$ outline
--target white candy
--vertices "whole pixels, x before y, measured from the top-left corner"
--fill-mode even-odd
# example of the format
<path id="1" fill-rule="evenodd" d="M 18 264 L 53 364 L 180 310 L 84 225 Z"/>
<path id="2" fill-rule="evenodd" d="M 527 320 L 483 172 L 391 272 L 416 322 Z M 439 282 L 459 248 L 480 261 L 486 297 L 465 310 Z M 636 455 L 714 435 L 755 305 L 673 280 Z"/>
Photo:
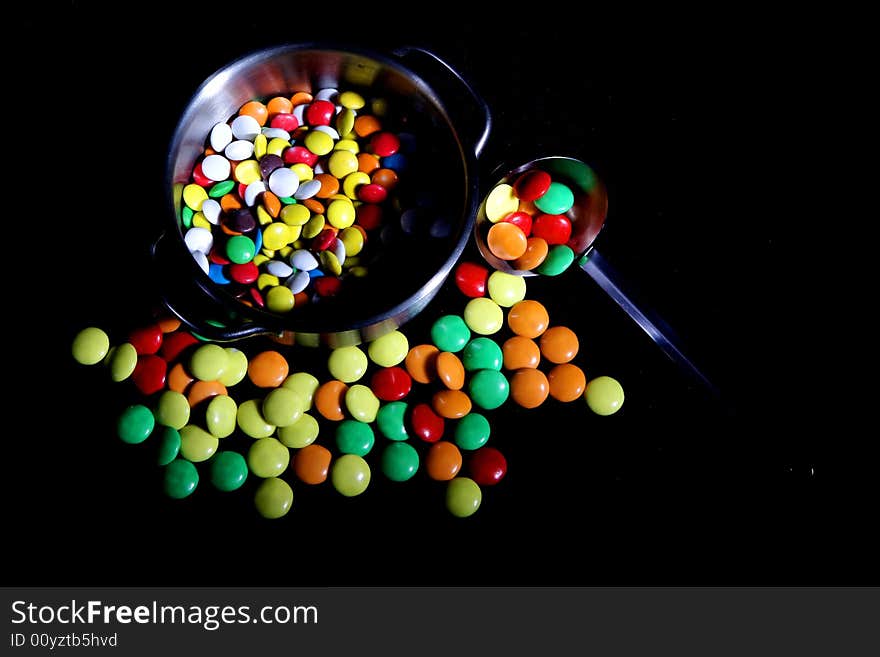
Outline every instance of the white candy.
<path id="1" fill-rule="evenodd" d="M 234 119 L 231 125 L 232 135 L 237 139 L 246 139 L 252 141 L 261 133 L 261 127 L 258 121 L 252 117 L 247 115 L 240 115 Z"/>
<path id="2" fill-rule="evenodd" d="M 217 182 L 225 180 L 230 176 L 231 166 L 229 161 L 221 155 L 213 154 L 206 157 L 202 162 L 202 171 L 206 177 Z"/>
<path id="3" fill-rule="evenodd" d="M 299 271 L 285 282 L 285 285 L 295 294 L 303 291 L 309 285 L 310 277 L 307 271 Z"/>
<path id="4" fill-rule="evenodd" d="M 192 255 L 194 259 L 202 270 L 207 274 L 209 273 L 209 262 L 207 257 L 204 252 L 198 251 L 194 251 Z"/>
<path id="5" fill-rule="evenodd" d="M 224 150 L 224 154 L 229 160 L 238 161 L 242 161 L 251 157 L 254 152 L 254 143 L 250 141 L 242 139 L 240 139 L 230 143 Z"/>
<path id="6" fill-rule="evenodd" d="M 333 88 L 325 88 L 318 91 L 314 98 L 316 100 L 327 100 L 335 103 L 337 99 L 339 93 L 337 89 Z"/>
<path id="7" fill-rule="evenodd" d="M 275 138 L 279 138 L 289 142 L 290 138 L 290 133 L 287 131 L 280 128 L 266 127 L 262 127 L 262 134 L 265 135 L 268 140 Z"/>
<path id="8" fill-rule="evenodd" d="M 333 140 L 339 140 L 340 136 L 338 132 L 332 127 L 323 125 L 315 126 L 311 130 L 318 132 L 323 132 L 329 135 Z"/>
<path id="9" fill-rule="evenodd" d="M 225 123 L 216 123 L 213 127 L 210 134 L 210 140 L 211 148 L 217 152 L 222 152 L 232 140 L 232 131 L 230 126 Z"/>
<path id="10" fill-rule="evenodd" d="M 304 249 L 300 249 L 293 252 L 290 256 L 290 264 L 298 270 L 304 271 L 306 272 L 316 268 L 318 265 L 318 261 L 310 251 Z"/>
<path id="11" fill-rule="evenodd" d="M 304 118 L 304 112 L 307 106 L 306 104 L 301 104 L 294 107 L 292 114 L 297 120 L 299 125 L 303 125 L 305 123 Z"/>
<path id="12" fill-rule="evenodd" d="M 315 175 L 322 174 L 327 172 L 323 162 L 319 161 L 318 161 L 313 168 L 313 172 Z"/>
<path id="13" fill-rule="evenodd" d="M 219 224 L 219 219 L 222 207 L 219 202 L 212 198 L 208 198 L 202 203 L 201 211 L 209 222 L 215 225 Z"/>
<path id="14" fill-rule="evenodd" d="M 255 205 L 259 195 L 266 191 L 266 185 L 261 181 L 254 181 L 245 187 L 245 192 L 244 199 L 247 206 L 251 207 Z"/>
<path id="15" fill-rule="evenodd" d="M 283 261 L 273 260 L 266 264 L 266 271 L 270 274 L 275 276 L 281 279 L 293 275 L 293 268 Z"/>
<path id="16" fill-rule="evenodd" d="M 321 182 L 313 179 L 302 183 L 294 194 L 294 198 L 298 200 L 303 200 L 314 197 L 321 189 Z"/>
<path id="17" fill-rule="evenodd" d="M 268 182 L 269 189 L 275 194 L 280 197 L 287 197 L 291 196 L 297 191 L 299 184 L 299 180 L 297 174 L 289 168 L 281 167 L 272 172 L 269 177 Z"/>
<path id="18" fill-rule="evenodd" d="M 333 253 L 336 257 L 340 264 L 343 264 L 346 258 L 346 249 L 344 243 L 339 238 L 335 238 L 333 242 L 331 243 L 330 248 Z"/>
<path id="19" fill-rule="evenodd" d="M 213 236 L 210 230 L 200 227 L 192 227 L 186 233 L 184 237 L 185 244 L 191 253 L 199 252 L 206 254 L 210 251 L 213 245 Z"/>

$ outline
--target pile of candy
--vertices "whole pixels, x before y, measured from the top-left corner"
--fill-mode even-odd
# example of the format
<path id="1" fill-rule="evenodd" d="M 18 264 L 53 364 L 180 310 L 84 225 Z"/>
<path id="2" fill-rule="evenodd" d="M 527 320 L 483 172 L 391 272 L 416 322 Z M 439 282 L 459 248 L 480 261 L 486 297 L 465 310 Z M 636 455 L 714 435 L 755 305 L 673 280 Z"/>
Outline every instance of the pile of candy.
<path id="1" fill-rule="evenodd" d="M 501 260 L 508 261 L 513 269 L 523 271 L 534 271 L 540 274 L 554 276 L 566 270 L 574 260 L 575 253 L 567 244 L 572 235 L 572 222 L 566 214 L 571 211 L 575 200 L 573 192 L 567 185 L 553 180 L 549 174 L 539 169 L 532 169 L 520 175 L 513 185 L 502 183 L 495 186 L 487 197 L 484 208 L 486 218 L 491 224 L 483 238 L 490 252 Z"/>
<path id="2" fill-rule="evenodd" d="M 336 296 L 346 276 L 363 277 L 367 272 L 360 255 L 383 222 L 383 213 L 397 201 L 392 195 L 407 164 L 405 150 L 412 153 L 414 136 L 383 130 L 383 122 L 374 111 L 385 112 L 385 104 L 374 101 L 373 114 L 362 111 L 368 101 L 357 92 L 323 88 L 314 95 L 303 91 L 245 103 L 231 120 L 213 125 L 204 152 L 193 168 L 191 182 L 182 187 L 181 223 L 186 244 L 192 256 L 213 282 L 224 287 L 243 303 L 284 314 L 316 297 Z M 400 218 L 404 231 L 415 212 Z"/>
<path id="3" fill-rule="evenodd" d="M 526 298 L 526 279 L 464 261 L 455 270 L 454 283 L 467 299 L 460 314 L 445 314 L 431 323 L 429 339 L 412 343 L 402 331 L 393 331 L 365 345 L 336 348 L 327 354 L 326 372 L 292 371 L 287 357 L 273 348 L 249 356 L 242 350 L 206 342 L 183 330 L 178 321 L 166 318 L 131 332 L 127 341 L 111 349 L 108 335 L 99 328 L 86 328 L 73 339 L 73 356 L 81 364 L 106 363 L 113 381 L 130 380 L 147 399 L 124 410 L 118 421 L 118 435 L 125 443 L 141 443 L 154 436 L 158 464 L 163 467 L 165 492 L 174 499 L 192 495 L 205 473 L 217 490 L 239 490 L 251 475 L 261 480 L 253 492 L 256 509 L 266 518 L 280 518 L 292 508 L 294 478 L 304 485 L 319 485 L 327 481 L 344 497 L 358 496 L 369 487 L 375 468 L 394 483 L 410 480 L 422 470 L 429 479 L 446 483 L 446 506 L 453 515 L 467 518 L 481 506 L 482 487 L 496 485 L 507 473 L 507 460 L 497 447 L 488 445 L 491 435 L 490 415 L 509 400 L 525 409 L 537 408 L 549 398 L 568 403 L 583 397 L 594 412 L 606 416 L 618 411 L 624 400 L 621 384 L 606 375 L 589 380 L 575 361 L 580 346 L 572 329 L 552 323 L 547 309 L 536 300 Z M 229 390 L 239 385 L 248 392 L 235 398 Z M 490 336 L 510 334 L 502 343 Z"/>

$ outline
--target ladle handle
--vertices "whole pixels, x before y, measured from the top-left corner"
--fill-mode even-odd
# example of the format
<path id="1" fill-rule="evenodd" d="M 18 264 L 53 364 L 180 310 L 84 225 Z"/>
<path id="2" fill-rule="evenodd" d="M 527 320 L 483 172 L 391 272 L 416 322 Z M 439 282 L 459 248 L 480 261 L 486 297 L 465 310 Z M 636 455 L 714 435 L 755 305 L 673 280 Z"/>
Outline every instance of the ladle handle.
<path id="1" fill-rule="evenodd" d="M 464 90 L 477 107 L 482 119 L 483 126 L 476 132 L 477 136 L 474 141 L 473 148 L 475 155 L 479 157 L 488 139 L 492 126 L 492 118 L 489 106 L 475 90 L 469 82 L 449 64 L 438 55 L 424 48 L 411 46 L 403 46 L 394 50 L 394 55 L 403 60 L 419 57 L 440 68 L 443 74 L 450 75 Z"/>
<path id="2" fill-rule="evenodd" d="M 592 248 L 578 262 L 579 266 L 643 329 L 668 357 L 707 389 L 717 399 L 721 398 L 719 391 L 704 373 L 684 353 L 679 339 L 670 327 L 658 316 L 649 309 L 639 307 L 634 301 L 630 289 L 621 276 L 601 255 L 596 249 Z"/>

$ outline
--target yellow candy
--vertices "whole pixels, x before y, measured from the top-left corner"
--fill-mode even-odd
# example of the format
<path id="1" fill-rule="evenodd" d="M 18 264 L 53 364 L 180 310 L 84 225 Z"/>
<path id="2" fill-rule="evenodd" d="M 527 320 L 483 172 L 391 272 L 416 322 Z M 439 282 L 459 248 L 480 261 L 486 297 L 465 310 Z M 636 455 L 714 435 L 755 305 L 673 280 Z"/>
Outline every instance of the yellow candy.
<path id="1" fill-rule="evenodd" d="M 345 91 L 340 94 L 338 99 L 340 105 L 349 110 L 355 110 L 363 108 L 365 105 L 365 99 L 359 94 L 353 91 Z M 341 132 L 348 132 L 346 131 L 340 131 Z"/>
<path id="2" fill-rule="evenodd" d="M 183 199 L 186 206 L 195 211 L 201 210 L 202 203 L 208 198 L 207 192 L 202 186 L 192 183 L 185 186 L 183 190 Z"/>
<path id="3" fill-rule="evenodd" d="M 278 250 L 278 255 L 283 258 L 288 258 L 294 249 L 291 245 L 288 245 Z"/>
<path id="4" fill-rule="evenodd" d="M 315 237 L 324 229 L 326 221 L 324 215 L 317 214 L 311 217 L 302 228 L 302 237 L 306 239 L 311 239 Z"/>
<path id="5" fill-rule="evenodd" d="M 255 506 L 260 515 L 268 519 L 276 519 L 284 516 L 289 512 L 293 499 L 293 493 L 289 484 L 280 478 L 266 478 L 259 486 L 255 492 L 254 501 Z"/>
<path id="6" fill-rule="evenodd" d="M 325 272 L 329 272 L 336 276 L 340 275 L 342 271 L 341 264 L 335 254 L 328 250 L 320 251 L 320 256 L 319 256 L 322 268 Z"/>
<path id="7" fill-rule="evenodd" d="M 490 222 L 495 223 L 499 221 L 509 214 L 518 210 L 519 204 L 519 200 L 516 196 L 512 186 L 507 184 L 500 184 L 491 191 L 485 202 L 485 213 L 486 217 Z"/>
<path id="8" fill-rule="evenodd" d="M 307 402 L 307 409 L 311 407 L 314 394 L 320 384 L 319 380 L 314 376 L 306 372 L 297 372 L 288 376 L 282 384 L 283 387 L 291 389 L 299 393 Z"/>
<path id="9" fill-rule="evenodd" d="M 352 138 L 345 138 L 339 140 L 334 147 L 334 151 L 347 151 L 356 154 L 360 152 L 359 143 Z"/>
<path id="10" fill-rule="evenodd" d="M 352 417 L 362 422 L 369 423 L 375 421 L 380 405 L 380 401 L 369 387 L 361 384 L 354 384 L 345 392 L 345 401 L 346 407 Z"/>
<path id="11" fill-rule="evenodd" d="M 311 214 L 307 207 L 301 204 L 294 204 L 283 207 L 278 217 L 286 224 L 292 226 L 300 226 L 304 225 L 309 221 Z"/>
<path id="12" fill-rule="evenodd" d="M 356 171 L 343 178 L 343 191 L 348 198 L 353 199 L 357 196 L 356 191 L 358 186 L 371 183 L 370 178 L 366 173 L 360 171 Z"/>
<path id="13" fill-rule="evenodd" d="M 371 360 L 381 367 L 391 367 L 396 365 L 403 361 L 409 350 L 409 344 L 406 336 L 402 333 L 395 330 L 371 342 L 368 347 L 368 353 Z"/>
<path id="14" fill-rule="evenodd" d="M 265 478 L 280 476 L 287 468 L 290 460 L 290 453 L 288 448 L 275 438 L 264 438 L 254 442 L 248 451 L 247 460 L 249 468 L 255 476 Z"/>
<path id="15" fill-rule="evenodd" d="M 270 258 L 263 253 L 259 253 L 254 257 L 253 262 L 258 267 L 270 261 Z"/>
<path id="16" fill-rule="evenodd" d="M 341 230 L 349 227 L 353 224 L 356 217 L 356 213 L 353 205 L 347 200 L 334 200 L 327 206 L 327 219 L 332 226 Z"/>
<path id="17" fill-rule="evenodd" d="M 285 248 L 290 245 L 296 242 L 300 237 L 302 230 L 302 226 L 288 226 L 288 239 L 287 237 L 288 244 L 284 247 L 278 250 L 280 254 L 284 255 Z"/>
<path id="18" fill-rule="evenodd" d="M 258 205 L 257 208 L 257 218 L 260 225 L 268 225 L 274 221 L 273 217 L 268 213 L 262 205 Z"/>
<path id="19" fill-rule="evenodd" d="M 263 179 L 262 178 L 258 160 L 249 159 L 239 163 L 236 167 L 234 173 L 234 179 L 238 182 L 246 185 Z"/>
<path id="20" fill-rule="evenodd" d="M 361 379 L 365 373 L 369 362 L 366 355 L 361 349 L 356 346 L 347 346 L 334 349 L 329 356 L 327 364 L 331 376 L 345 383 L 353 383 Z"/>
<path id="21" fill-rule="evenodd" d="M 360 266 L 353 266 L 349 271 L 350 274 L 358 278 L 361 278 L 366 276 L 368 272 L 367 268 Z"/>
<path id="22" fill-rule="evenodd" d="M 349 227 L 342 230 L 338 236 L 345 247 L 346 259 L 347 263 L 350 256 L 355 256 L 363 250 L 364 242 L 364 238 L 362 233 L 356 227 Z"/>
<path id="23" fill-rule="evenodd" d="M 287 426 L 278 428 L 278 438 L 281 443 L 290 448 L 298 449 L 313 443 L 318 437 L 320 428 L 317 419 L 305 412 L 294 424 Z"/>
<path id="24" fill-rule="evenodd" d="M 270 289 L 266 295 L 266 305 L 271 311 L 279 313 L 286 313 L 293 309 L 295 302 L 295 298 L 293 293 L 288 287 L 279 285 Z"/>
<path id="25" fill-rule="evenodd" d="M 290 141 L 277 137 L 269 140 L 266 153 L 280 156 L 286 148 L 290 147 Z"/>
<path id="26" fill-rule="evenodd" d="M 288 227 L 285 223 L 279 222 L 274 222 L 263 230 L 263 243 L 265 249 L 276 250 L 281 248 L 289 243 L 288 235 L 289 237 Z"/>
<path id="27" fill-rule="evenodd" d="M 482 335 L 490 335 L 495 333 L 500 330 L 503 325 L 504 319 L 504 315 L 500 306 L 490 298 L 482 297 L 473 299 L 466 304 L 463 316 L 466 324 L 473 332 Z"/>
<path id="28" fill-rule="evenodd" d="M 259 160 L 266 154 L 267 150 L 267 138 L 264 134 L 260 134 L 255 137 L 254 142 L 254 154 L 255 158 Z"/>
<path id="29" fill-rule="evenodd" d="M 505 307 L 510 307 L 525 298 L 526 292 L 526 282 L 525 277 L 514 275 L 499 271 L 495 271 L 488 277 L 487 287 L 490 298 L 500 306 Z"/>
<path id="30" fill-rule="evenodd" d="M 227 355 L 227 363 L 222 374 L 218 380 L 227 388 L 235 385 L 242 381 L 247 374 L 248 361 L 246 355 L 239 349 L 233 347 L 229 347 L 224 349 Z"/>
<path id="31" fill-rule="evenodd" d="M 356 113 L 353 108 L 345 108 L 337 115 L 336 122 L 336 126 L 337 132 L 341 135 L 348 135 L 353 129 L 356 116 Z"/>
<path id="32" fill-rule="evenodd" d="M 295 163 L 289 167 L 297 176 L 300 182 L 305 182 L 314 178 L 314 172 L 312 168 L 305 163 Z"/>
<path id="33" fill-rule="evenodd" d="M 322 156 L 328 154 L 333 150 L 334 142 L 333 138 L 324 132 L 318 131 L 311 131 L 305 135 L 304 144 L 310 151 L 316 155 Z"/>
<path id="34" fill-rule="evenodd" d="M 346 176 L 358 170 L 358 162 L 357 157 L 354 153 L 347 150 L 337 150 L 329 157 L 328 166 L 330 173 L 338 179 L 342 179 Z"/>
<path id="35" fill-rule="evenodd" d="M 274 258 L 275 256 L 275 250 L 273 249 L 262 248 L 261 250 L 261 254 L 270 259 Z"/>
<path id="36" fill-rule="evenodd" d="M 274 286 L 278 286 L 280 283 L 279 278 L 275 276 L 267 273 L 260 273 L 257 279 L 257 287 L 261 291 L 267 287 Z"/>
<path id="37" fill-rule="evenodd" d="M 208 460 L 216 451 L 220 442 L 217 437 L 212 435 L 203 429 L 193 424 L 188 424 L 180 429 L 180 436 L 181 440 L 180 451 L 181 456 L 192 462 L 200 462 Z"/>
<path id="38" fill-rule="evenodd" d="M 201 211 L 196 213 L 195 213 L 192 219 L 192 226 L 199 227 L 211 230 L 212 226 L 203 213 Z"/>
<path id="39" fill-rule="evenodd" d="M 388 105 L 386 100 L 382 98 L 377 98 L 372 100 L 371 105 L 371 109 L 373 114 L 377 116 L 384 116 L 387 112 Z"/>
<path id="40" fill-rule="evenodd" d="M 244 433 L 252 438 L 259 439 L 265 438 L 269 436 L 275 431 L 276 427 L 268 423 L 263 417 L 261 413 L 261 400 L 253 399 L 245 402 L 239 405 L 236 418 L 238 426 Z"/>

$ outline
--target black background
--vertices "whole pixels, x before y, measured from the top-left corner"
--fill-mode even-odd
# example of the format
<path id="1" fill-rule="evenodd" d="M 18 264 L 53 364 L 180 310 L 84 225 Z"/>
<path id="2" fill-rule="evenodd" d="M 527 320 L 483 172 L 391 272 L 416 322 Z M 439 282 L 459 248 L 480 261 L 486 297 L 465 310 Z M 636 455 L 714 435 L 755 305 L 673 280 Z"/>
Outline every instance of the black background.
<path id="1" fill-rule="evenodd" d="M 765 133 L 780 121 L 773 102 L 787 85 L 763 50 L 765 34 L 748 26 L 667 16 L 634 25 L 566 17 L 563 9 L 536 6 L 534 14 L 498 10 L 483 18 L 449 5 L 412 6 L 404 32 L 375 11 L 284 15 L 219 7 L 187 10 L 137 6 L 117 16 L 76 3 L 22 23 L 47 65 L 23 52 L 15 67 L 18 98 L 8 101 L 27 127 L 28 187 L 6 186 L 20 206 L 21 286 L 12 285 L 25 313 L 7 343 L 21 364 L 10 366 L 6 379 L 13 384 L 5 451 L 7 579 L 16 584 L 276 585 L 389 584 L 649 584 L 856 583 L 875 570 L 862 499 L 843 487 L 832 436 L 807 424 L 790 402 L 805 381 L 792 384 L 785 347 L 790 335 L 779 250 L 786 237 L 770 202 L 774 142 Z M 262 521 L 252 507 L 253 479 L 238 493 L 218 494 L 206 479 L 187 501 L 165 499 L 148 445 L 126 446 L 113 435 L 116 416 L 139 397 L 129 384 L 112 385 L 105 371 L 75 365 L 69 354 L 70 340 L 83 326 L 102 325 L 116 342 L 149 318 L 156 302 L 148 248 L 166 219 L 163 183 L 168 140 L 189 97 L 205 76 L 256 47 L 307 40 L 340 42 L 383 50 L 402 43 L 431 47 L 472 81 L 494 112 L 495 126 L 481 161 L 484 185 L 497 164 L 553 154 L 576 156 L 592 164 L 609 188 L 610 212 L 599 242 L 601 252 L 684 338 L 693 357 L 722 389 L 724 402 L 716 403 L 678 371 L 637 327 L 578 269 L 557 280 L 530 281 L 530 295 L 548 306 L 552 322 L 574 327 L 582 342 L 578 362 L 590 377 L 608 373 L 622 382 L 628 398 L 620 414 L 597 418 L 581 403 L 553 403 L 528 413 L 510 403 L 492 414 L 493 444 L 506 454 L 511 471 L 499 486 L 484 490 L 483 507 L 471 519 L 453 519 L 443 507 L 443 487 L 423 477 L 393 486 L 373 467 L 373 485 L 361 498 L 343 499 L 328 485 L 313 489 L 294 482 L 294 510 L 278 522 Z M 445 292 L 404 331 L 417 343 L 433 317 L 462 308 L 458 293 Z M 293 365 L 315 358 L 293 352 Z"/>

